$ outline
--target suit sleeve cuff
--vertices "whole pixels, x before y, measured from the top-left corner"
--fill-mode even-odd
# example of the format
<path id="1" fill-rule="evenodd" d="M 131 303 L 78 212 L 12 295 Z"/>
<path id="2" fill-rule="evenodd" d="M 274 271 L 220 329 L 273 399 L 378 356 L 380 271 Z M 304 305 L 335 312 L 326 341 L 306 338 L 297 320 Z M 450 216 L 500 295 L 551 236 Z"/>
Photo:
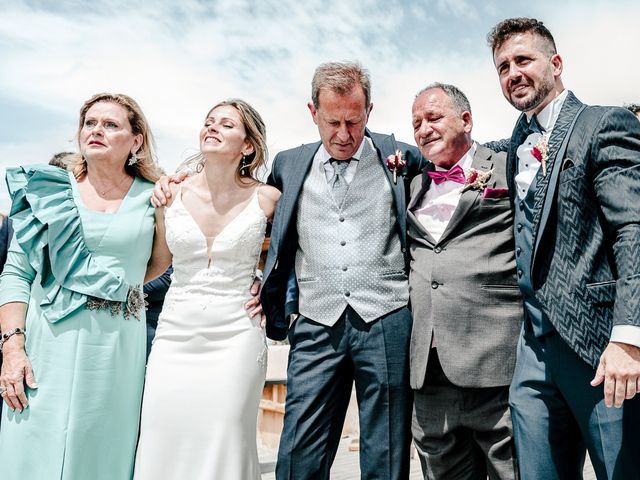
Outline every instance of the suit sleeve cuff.
<path id="1" fill-rule="evenodd" d="M 624 343 L 632 345 L 640 348 L 640 326 L 630 325 L 616 325 L 612 327 L 612 332 L 610 340 L 612 342 Z"/>

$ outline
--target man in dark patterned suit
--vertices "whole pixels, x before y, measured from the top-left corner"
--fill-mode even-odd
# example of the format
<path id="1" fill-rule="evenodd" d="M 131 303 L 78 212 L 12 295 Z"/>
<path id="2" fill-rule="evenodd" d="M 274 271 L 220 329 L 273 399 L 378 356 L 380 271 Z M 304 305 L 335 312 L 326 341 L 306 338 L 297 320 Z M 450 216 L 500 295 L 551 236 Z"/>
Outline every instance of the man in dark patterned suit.
<path id="1" fill-rule="evenodd" d="M 561 78 L 563 64 L 550 31 L 536 19 L 518 18 L 501 21 L 488 36 L 503 93 L 512 105 L 523 112 L 512 135 L 508 156 L 507 175 L 514 206 L 517 275 L 524 300 L 525 320 L 510 397 L 522 479 L 581 479 L 586 449 L 598 478 L 637 479 L 640 454 L 640 396 L 636 396 L 640 374 L 640 124 L 629 111 L 621 108 L 586 106 L 564 87 Z"/>

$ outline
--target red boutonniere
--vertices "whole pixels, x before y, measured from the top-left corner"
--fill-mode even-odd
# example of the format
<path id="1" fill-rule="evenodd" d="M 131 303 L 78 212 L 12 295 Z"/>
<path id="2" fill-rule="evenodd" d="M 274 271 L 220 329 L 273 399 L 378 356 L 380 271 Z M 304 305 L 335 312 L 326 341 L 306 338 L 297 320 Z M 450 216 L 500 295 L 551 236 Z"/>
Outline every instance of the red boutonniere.
<path id="1" fill-rule="evenodd" d="M 486 188 L 487 184 L 493 173 L 493 169 L 486 171 L 482 172 L 474 168 L 465 170 L 466 183 L 461 191 L 463 193 L 468 190 L 474 189 L 483 190 Z"/>
<path id="2" fill-rule="evenodd" d="M 548 148 L 548 134 L 543 134 L 540 138 L 534 147 L 533 147 L 531 152 L 534 158 L 540 162 L 543 172 L 543 176 L 546 176 L 547 170 Z"/>
<path id="3" fill-rule="evenodd" d="M 393 175 L 393 181 L 395 185 L 397 182 L 397 171 L 403 169 L 407 162 L 402 158 L 402 153 L 399 149 L 393 154 L 387 156 L 386 160 L 386 164 L 388 168 L 392 171 Z"/>

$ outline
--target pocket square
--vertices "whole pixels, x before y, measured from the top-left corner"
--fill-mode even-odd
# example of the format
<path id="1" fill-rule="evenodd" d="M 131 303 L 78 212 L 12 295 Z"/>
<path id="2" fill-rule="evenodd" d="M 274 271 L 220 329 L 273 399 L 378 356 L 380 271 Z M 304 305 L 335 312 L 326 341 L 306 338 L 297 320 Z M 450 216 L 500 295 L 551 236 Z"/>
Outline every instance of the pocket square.
<path id="1" fill-rule="evenodd" d="M 574 167 L 574 163 L 571 159 L 567 158 L 563 163 L 562 166 L 561 171 L 564 171 Z"/>
<path id="2" fill-rule="evenodd" d="M 483 194 L 483 198 L 496 199 L 504 198 L 508 196 L 508 189 L 506 188 L 490 188 L 488 187 L 484 189 Z"/>

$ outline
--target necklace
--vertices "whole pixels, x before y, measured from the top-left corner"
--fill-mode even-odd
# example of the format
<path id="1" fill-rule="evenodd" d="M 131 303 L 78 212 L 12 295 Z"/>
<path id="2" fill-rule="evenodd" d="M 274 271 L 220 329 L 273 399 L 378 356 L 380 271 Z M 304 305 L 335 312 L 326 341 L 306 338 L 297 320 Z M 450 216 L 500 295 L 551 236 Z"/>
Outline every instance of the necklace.
<path id="1" fill-rule="evenodd" d="M 113 186 L 107 189 L 101 190 L 95 184 L 94 187 L 100 196 L 103 197 L 108 193 L 120 186 L 122 185 L 127 178 L 131 178 L 127 175 L 125 175 L 120 182 L 119 182 Z"/>

